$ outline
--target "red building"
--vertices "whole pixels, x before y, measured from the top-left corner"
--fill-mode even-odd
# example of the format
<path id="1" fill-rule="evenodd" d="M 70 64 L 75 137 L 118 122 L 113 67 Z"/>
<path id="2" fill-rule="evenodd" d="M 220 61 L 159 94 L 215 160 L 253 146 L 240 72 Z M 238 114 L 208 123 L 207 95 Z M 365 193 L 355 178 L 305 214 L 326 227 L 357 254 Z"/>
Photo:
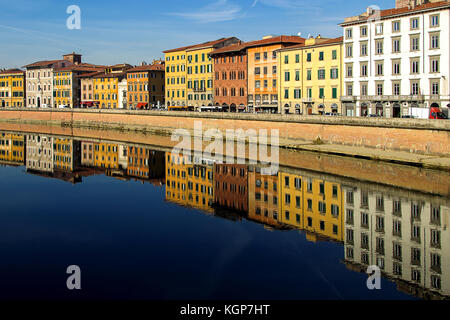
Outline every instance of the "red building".
<path id="1" fill-rule="evenodd" d="M 214 66 L 214 102 L 216 106 L 221 106 L 225 109 L 232 112 L 244 111 L 247 104 L 247 93 L 248 89 L 247 78 L 247 54 L 245 44 L 240 42 L 240 43 L 224 47 L 211 52 L 210 55 L 213 60 Z"/>
<path id="2" fill-rule="evenodd" d="M 215 181 L 215 204 L 221 207 L 244 212 L 248 212 L 248 170 L 246 165 L 215 164 L 215 173 L 214 177 Z"/>

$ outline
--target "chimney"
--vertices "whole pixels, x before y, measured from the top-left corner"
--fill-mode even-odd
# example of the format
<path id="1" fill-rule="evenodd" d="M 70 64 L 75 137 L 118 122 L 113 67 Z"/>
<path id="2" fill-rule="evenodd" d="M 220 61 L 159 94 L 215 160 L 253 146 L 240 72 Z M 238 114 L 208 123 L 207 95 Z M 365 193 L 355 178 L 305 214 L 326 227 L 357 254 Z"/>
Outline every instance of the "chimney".
<path id="1" fill-rule="evenodd" d="M 70 54 L 63 55 L 63 59 L 67 61 L 71 62 L 76 65 L 81 64 L 81 59 L 82 55 L 81 54 L 77 54 L 74 52 L 73 52 Z"/>

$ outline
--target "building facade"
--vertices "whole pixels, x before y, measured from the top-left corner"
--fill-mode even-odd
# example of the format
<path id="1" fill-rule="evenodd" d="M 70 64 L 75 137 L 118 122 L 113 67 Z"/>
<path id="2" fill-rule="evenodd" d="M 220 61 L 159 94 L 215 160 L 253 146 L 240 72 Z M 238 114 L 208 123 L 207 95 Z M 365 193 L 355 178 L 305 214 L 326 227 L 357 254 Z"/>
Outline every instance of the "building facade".
<path id="1" fill-rule="evenodd" d="M 25 72 L 19 69 L 9 69 L 11 70 L 0 71 L 0 107 L 24 107 L 25 105 L 26 94 L 25 79 Z"/>
<path id="2" fill-rule="evenodd" d="M 166 93 L 165 100 L 168 107 L 187 107 L 198 108 L 202 106 L 212 106 L 214 102 L 213 91 L 213 64 L 209 53 L 217 49 L 234 44 L 239 42 L 238 38 L 233 37 L 229 38 L 224 38 L 195 45 L 164 51 L 166 67 Z"/>
<path id="3" fill-rule="evenodd" d="M 213 58 L 214 80 L 214 102 L 215 106 L 221 106 L 226 110 L 233 112 L 242 111 L 246 109 L 248 97 L 248 83 L 247 74 L 248 70 L 247 59 L 247 51 L 244 42 L 232 45 L 223 48 L 215 50 L 209 54 Z"/>
<path id="4" fill-rule="evenodd" d="M 105 67 L 86 64 L 78 64 L 67 67 L 59 68 L 55 68 L 53 72 L 53 107 L 57 108 L 60 106 L 66 106 L 70 108 L 79 108 L 82 102 L 81 83 L 81 76 L 85 74 L 89 74 L 93 72 L 97 72 L 103 69 Z"/>
<path id="5" fill-rule="evenodd" d="M 246 165 L 216 164 L 214 164 L 215 198 L 215 205 L 225 208 L 247 213 L 248 211 L 248 170 Z"/>
<path id="6" fill-rule="evenodd" d="M 398 8 L 378 11 L 370 8 L 363 14 L 345 19 L 341 25 L 344 31 L 344 92 L 341 99 L 344 107 L 344 114 L 348 116 L 360 116 L 375 115 L 389 117 L 415 116 L 428 119 L 430 107 L 440 107 L 448 110 L 449 99 L 450 53 L 449 31 L 450 27 L 450 1 L 397 1 Z"/>
<path id="7" fill-rule="evenodd" d="M 348 267 L 365 273 L 369 266 L 375 265 L 380 268 L 384 276 L 396 282 L 400 289 L 408 293 L 426 298 L 442 295 L 446 296 L 450 295 L 450 271 L 447 267 L 450 262 L 450 230 L 448 226 L 450 210 L 446 201 L 439 198 L 428 197 L 421 194 L 416 195 L 409 193 L 393 193 L 364 186 L 360 187 L 344 186 L 343 190 L 345 222 L 345 263 Z"/>
<path id="8" fill-rule="evenodd" d="M 278 112 L 279 97 L 278 88 L 278 77 L 279 67 L 277 50 L 294 45 L 303 44 L 305 39 L 297 36 L 267 36 L 260 40 L 246 43 L 248 59 L 248 103 L 249 111 L 260 111 L 274 113 Z"/>
<path id="9" fill-rule="evenodd" d="M 92 76 L 93 80 L 94 102 L 101 109 L 120 109 L 126 107 L 123 98 L 125 94 L 123 88 L 126 88 L 127 79 L 126 72 L 127 70 L 132 68 L 132 66 L 127 64 L 121 64 L 108 67 L 106 67 L 104 72 Z M 89 84 L 85 77 L 83 84 L 89 85 Z M 119 95 L 119 87 L 122 88 Z"/>
<path id="10" fill-rule="evenodd" d="M 319 36 L 316 38 L 311 38 L 306 40 L 304 44 L 281 49 L 279 52 L 279 72 L 278 77 L 280 97 L 279 113 L 288 114 L 341 114 L 341 104 L 340 99 L 343 81 L 342 74 L 342 38 L 330 39 Z"/>
<path id="11" fill-rule="evenodd" d="M 153 107 L 159 106 L 164 104 L 165 92 L 165 66 L 163 61 L 153 62 L 153 65 L 143 65 L 127 70 L 127 88 L 128 86 L 127 94 L 128 108 L 141 109 L 147 109 Z"/>
<path id="12" fill-rule="evenodd" d="M 54 106 L 53 97 L 54 93 L 53 89 L 54 77 L 54 70 L 58 68 L 62 68 L 73 65 L 77 63 L 81 63 L 81 56 L 76 54 L 71 54 L 67 55 L 64 55 L 64 60 L 41 61 L 25 66 L 26 70 L 26 93 L 27 91 L 26 104 L 27 107 L 50 107 Z"/>

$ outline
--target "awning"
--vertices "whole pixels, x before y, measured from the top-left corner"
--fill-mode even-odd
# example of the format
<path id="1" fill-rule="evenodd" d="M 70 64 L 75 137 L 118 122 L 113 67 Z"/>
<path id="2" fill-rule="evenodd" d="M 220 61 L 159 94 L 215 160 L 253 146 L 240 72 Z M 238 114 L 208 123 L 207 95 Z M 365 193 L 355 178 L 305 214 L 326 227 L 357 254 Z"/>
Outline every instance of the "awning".
<path id="1" fill-rule="evenodd" d="M 137 106 L 138 110 L 139 109 L 147 107 L 148 104 L 146 103 L 138 103 Z"/>

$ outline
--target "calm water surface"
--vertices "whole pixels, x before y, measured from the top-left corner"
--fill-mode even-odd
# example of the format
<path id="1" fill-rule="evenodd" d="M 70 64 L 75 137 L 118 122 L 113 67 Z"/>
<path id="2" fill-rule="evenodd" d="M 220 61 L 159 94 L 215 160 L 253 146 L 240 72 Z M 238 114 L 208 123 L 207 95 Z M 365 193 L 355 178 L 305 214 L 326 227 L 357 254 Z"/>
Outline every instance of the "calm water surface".
<path id="1" fill-rule="evenodd" d="M 155 151 L 143 146 L 133 146 L 38 135 L 24 135 L 4 132 L 0 134 L 0 257 L 0 299 L 412 299 L 450 296 L 450 250 L 448 220 L 449 211 L 448 200 L 415 193 L 389 192 L 380 187 L 344 183 L 337 177 L 324 178 L 320 175 L 294 170 L 283 170 L 271 176 L 262 175 L 256 166 L 220 165 L 205 161 L 199 165 L 184 165 L 182 159 L 166 152 Z M 77 264 L 82 270 L 82 290 L 74 292 L 66 289 L 66 267 Z M 367 290 L 365 269 L 370 265 L 378 265 L 383 271 L 382 290 Z"/>

